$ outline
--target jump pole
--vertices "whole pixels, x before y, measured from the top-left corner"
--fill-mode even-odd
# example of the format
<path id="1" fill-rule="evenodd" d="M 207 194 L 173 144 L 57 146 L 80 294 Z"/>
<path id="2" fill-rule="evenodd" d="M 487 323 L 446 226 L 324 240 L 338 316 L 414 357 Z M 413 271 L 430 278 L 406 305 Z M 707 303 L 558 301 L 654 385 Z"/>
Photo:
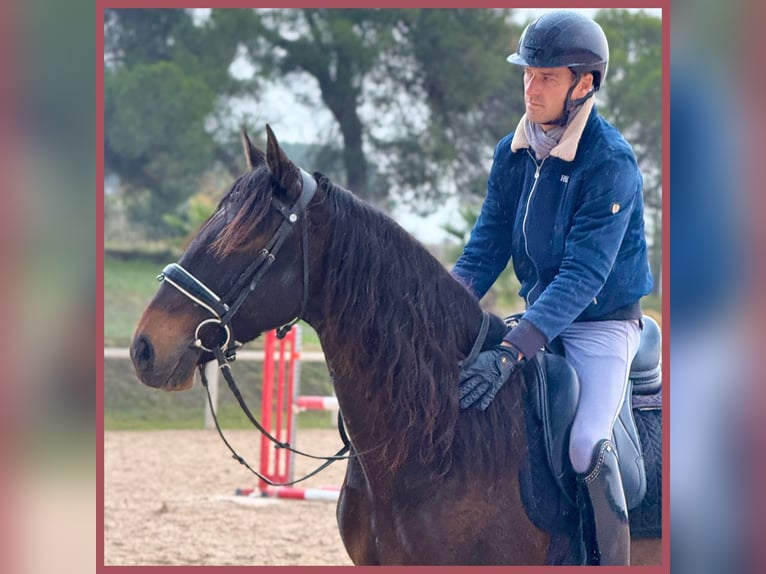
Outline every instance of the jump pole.
<path id="1" fill-rule="evenodd" d="M 294 399 L 294 390 L 300 353 L 298 348 L 299 344 L 298 327 L 290 330 L 283 339 L 278 340 L 273 330 L 265 335 L 264 350 L 261 423 L 278 441 L 292 443 L 295 435 L 295 423 L 292 406 Z M 266 436 L 262 434 L 260 452 L 260 472 L 274 482 L 286 482 L 292 480 L 293 454 L 285 449 L 276 449 Z M 259 480 L 259 488 L 263 491 L 268 485 L 263 480 Z"/>
<path id="2" fill-rule="evenodd" d="M 339 408 L 337 398 L 333 396 L 296 396 L 299 388 L 301 332 L 297 325 L 280 341 L 273 330 L 265 334 L 264 343 L 261 425 L 279 441 L 294 444 L 296 433 L 296 413 L 308 410 L 321 410 L 338 412 Z M 299 500 L 338 501 L 340 487 L 302 488 L 283 486 L 270 486 L 260 478 L 257 488 L 237 489 L 235 495 L 240 496 L 277 498 Z M 274 482 L 287 482 L 293 480 L 294 459 L 295 454 L 284 449 L 277 449 L 265 436 L 261 436 L 260 463 L 259 472 Z"/>
<path id="3" fill-rule="evenodd" d="M 300 488 L 284 486 L 280 487 L 267 486 L 265 490 L 247 489 L 238 489 L 236 493 L 239 496 L 277 498 L 298 500 L 321 501 L 326 501 L 337 502 L 340 492 L 340 487 Z"/>
<path id="4" fill-rule="evenodd" d="M 333 396 L 298 396 L 296 399 L 295 404 L 299 411 L 308 410 L 339 411 L 339 407 L 337 398 Z"/>

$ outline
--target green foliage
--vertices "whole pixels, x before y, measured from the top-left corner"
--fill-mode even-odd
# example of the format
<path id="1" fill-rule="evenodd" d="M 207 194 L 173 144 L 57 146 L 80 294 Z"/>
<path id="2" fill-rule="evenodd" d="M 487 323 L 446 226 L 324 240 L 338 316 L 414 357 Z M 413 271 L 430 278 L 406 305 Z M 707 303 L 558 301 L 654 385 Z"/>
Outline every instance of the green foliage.
<path id="1" fill-rule="evenodd" d="M 241 81 L 234 80 L 228 73 L 228 68 L 236 54 L 240 38 L 244 37 L 251 31 L 253 23 L 248 10 L 227 10 L 215 12 L 205 24 L 195 25 L 190 10 L 182 9 L 107 9 L 105 13 L 105 48 L 107 67 L 113 69 L 132 69 L 138 66 L 163 62 L 175 62 L 189 77 L 196 77 L 220 93 L 229 93 L 245 87 Z"/>
<path id="2" fill-rule="evenodd" d="M 106 138 L 111 150 L 128 160 L 142 159 L 147 162 L 160 163 L 163 157 L 157 157 L 157 153 L 165 150 L 172 153 L 174 147 L 200 132 L 201 124 L 215 97 L 215 93 L 198 78 L 189 75 L 178 64 L 167 62 L 158 62 L 150 64 L 139 64 L 133 68 L 110 71 L 105 78 L 106 97 L 110 103 L 109 122 Z"/>
<path id="3" fill-rule="evenodd" d="M 399 121 L 400 133 L 388 142 L 379 142 L 380 149 L 395 160 L 395 169 L 388 174 L 391 183 L 409 191 L 403 198 L 419 211 L 425 213 L 440 203 L 446 191 L 453 190 L 465 197 L 483 197 L 493 148 L 498 139 L 512 128 L 523 111 L 523 99 L 520 84 L 505 59 L 512 42 L 520 31 L 511 23 L 508 11 L 467 9 L 453 10 L 412 10 L 405 29 L 412 54 L 409 78 L 399 79 L 396 71 L 388 71 L 398 86 L 409 81 L 408 89 L 426 108 L 426 122 L 412 122 L 412 111 L 405 108 Z"/>
<path id="4" fill-rule="evenodd" d="M 106 68 L 104 81 L 105 169 L 120 177 L 123 203 L 131 220 L 142 226 L 149 237 L 161 237 L 174 233 L 173 219 L 164 218 L 197 191 L 200 176 L 219 162 L 238 173 L 240 169 L 230 156 L 228 146 L 218 144 L 217 132 L 223 123 L 216 116 L 221 98 L 240 95 L 254 83 L 244 80 L 234 80 L 227 70 L 237 54 L 238 36 L 246 33 L 247 12 L 231 11 L 217 15 L 204 26 L 195 26 L 188 10 L 125 9 L 105 11 Z"/>
<path id="5" fill-rule="evenodd" d="M 174 50 L 174 42 L 167 42 L 181 22 L 189 20 L 189 14 L 183 10 L 147 10 L 123 9 L 121 10 L 106 10 L 104 14 L 105 28 L 105 51 L 109 57 L 109 61 L 118 62 L 127 67 L 142 63 L 169 60 Z"/>
<path id="6" fill-rule="evenodd" d="M 443 125 L 451 125 L 455 118 L 473 110 L 475 105 L 492 95 L 494 91 L 503 88 L 505 78 L 511 75 L 504 57 L 512 31 L 503 13 L 486 10 L 465 9 L 449 10 L 416 10 L 416 17 L 412 19 L 409 34 L 414 56 L 422 72 L 421 86 L 426 94 L 434 119 Z"/>
<path id="7" fill-rule="evenodd" d="M 187 198 L 190 190 L 194 190 L 201 175 L 212 163 L 213 141 L 204 130 L 204 122 L 215 101 L 216 94 L 198 78 L 189 75 L 175 63 L 159 62 L 151 64 L 139 64 L 133 68 L 108 71 L 105 77 L 105 168 L 119 174 L 124 185 L 128 208 L 132 216 L 156 228 L 162 224 L 162 215 Z"/>
<path id="8" fill-rule="evenodd" d="M 344 179 L 353 192 L 378 204 L 384 203 L 392 189 L 402 188 L 396 198 L 426 212 L 455 187 L 467 194 L 480 192 L 492 147 L 511 124 L 511 116 L 523 108 L 520 88 L 510 99 L 506 92 L 511 71 L 505 61 L 511 39 L 518 35 L 507 10 L 445 9 L 288 9 L 256 11 L 257 31 L 247 42 L 250 58 L 259 70 L 283 81 L 285 74 L 308 74 L 317 80 L 324 104 L 337 120 L 343 142 Z M 372 168 L 366 147 L 377 157 L 387 158 Z M 364 113 L 365 106 L 374 108 L 375 114 Z"/>
<path id="9" fill-rule="evenodd" d="M 187 237 L 195 233 L 208 218 L 212 215 L 216 208 L 215 202 L 209 197 L 200 193 L 198 193 L 193 196 L 178 209 L 175 212 L 163 214 L 163 221 L 176 231 L 176 234 L 185 241 Z"/>
<path id="10" fill-rule="evenodd" d="M 213 170 L 235 176 L 243 169 L 237 137 L 239 116 L 231 98 L 248 104 L 258 100 L 261 88 L 269 81 L 287 87 L 314 78 L 324 106 L 337 120 L 338 137 L 306 162 L 307 169 L 319 169 L 380 207 L 403 201 L 422 213 L 438 207 L 447 194 L 482 198 L 494 144 L 515 126 L 524 108 L 520 73 L 504 59 L 513 50 L 523 27 L 512 22 L 510 9 L 353 9 L 213 9 L 208 19 L 195 23 L 187 10 L 108 10 L 105 14 L 106 61 L 105 84 L 105 160 L 107 172 L 119 174 L 126 211 L 157 237 L 182 233 L 194 226 L 196 206 L 183 203 L 200 191 L 200 176 Z M 597 17 L 609 36 L 612 54 L 601 110 L 634 144 L 646 181 L 646 203 L 650 208 L 660 204 L 661 131 L 660 127 L 661 27 L 658 19 L 624 10 L 601 10 Z M 255 69 L 251 77 L 234 76 L 228 71 L 239 56 Z M 657 229 L 653 248 L 658 254 L 662 243 Z"/>

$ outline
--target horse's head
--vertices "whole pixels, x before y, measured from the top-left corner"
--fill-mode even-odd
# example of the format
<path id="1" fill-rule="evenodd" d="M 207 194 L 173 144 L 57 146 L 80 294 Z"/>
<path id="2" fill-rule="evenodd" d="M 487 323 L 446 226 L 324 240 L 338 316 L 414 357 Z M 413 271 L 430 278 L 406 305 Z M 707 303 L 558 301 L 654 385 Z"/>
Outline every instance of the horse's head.
<path id="1" fill-rule="evenodd" d="M 224 353 L 235 349 L 234 336 L 241 342 L 252 340 L 262 332 L 283 325 L 301 314 L 306 303 L 308 285 L 307 262 L 307 237 L 306 208 L 317 188 L 314 179 L 293 164 L 280 147 L 271 129 L 267 126 L 267 150 L 265 154 L 254 146 L 243 130 L 242 139 L 249 170 L 235 182 L 214 213 L 202 227 L 177 264 L 167 266 L 161 275 L 162 284 L 138 322 L 130 351 L 137 376 L 147 385 L 168 390 L 182 390 L 192 386 L 195 366 L 213 358 L 213 352 L 219 349 Z"/>

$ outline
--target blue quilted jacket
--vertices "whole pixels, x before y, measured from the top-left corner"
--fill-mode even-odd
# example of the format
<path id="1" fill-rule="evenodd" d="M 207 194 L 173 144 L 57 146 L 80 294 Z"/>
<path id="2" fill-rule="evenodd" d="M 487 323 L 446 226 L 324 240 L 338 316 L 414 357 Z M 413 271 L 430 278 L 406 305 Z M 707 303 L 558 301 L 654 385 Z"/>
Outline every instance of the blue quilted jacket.
<path id="1" fill-rule="evenodd" d="M 520 294 L 526 302 L 525 319 L 549 342 L 573 321 L 589 321 L 640 316 L 639 299 L 651 291 L 653 283 L 648 261 L 643 218 L 642 178 L 631 148 L 618 132 L 598 114 L 591 97 L 571 122 L 559 143 L 544 160 L 538 162 L 524 135 L 523 123 L 498 143 L 488 181 L 488 190 L 481 212 L 462 255 L 452 270 L 453 275 L 480 299 L 511 260 L 521 285 Z"/>

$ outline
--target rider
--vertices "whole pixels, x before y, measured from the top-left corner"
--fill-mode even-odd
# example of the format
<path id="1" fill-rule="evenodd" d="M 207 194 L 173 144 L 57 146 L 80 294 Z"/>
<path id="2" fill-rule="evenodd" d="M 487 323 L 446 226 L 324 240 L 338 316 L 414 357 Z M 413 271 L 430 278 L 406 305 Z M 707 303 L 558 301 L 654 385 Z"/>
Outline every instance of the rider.
<path id="1" fill-rule="evenodd" d="M 460 407 L 485 410 L 502 384 L 519 365 L 557 337 L 562 342 L 566 357 L 579 375 L 581 394 L 570 438 L 569 457 L 578 478 L 581 503 L 595 533 L 598 553 L 588 560 L 605 564 L 629 564 L 629 533 L 627 509 L 611 430 L 622 404 L 632 360 L 638 348 L 641 325 L 640 298 L 650 292 L 654 283 L 649 268 L 643 218 L 642 179 L 631 147 L 616 130 L 597 113 L 593 97 L 605 80 L 608 61 L 608 42 L 598 23 L 576 12 L 554 10 L 529 23 L 508 61 L 523 68 L 525 112 L 515 131 L 502 138 L 496 147 L 485 200 L 470 239 L 451 273 L 480 299 L 488 290 L 511 259 L 527 309 L 516 327 L 509 331 L 500 345 L 483 353 L 460 373 Z"/>

